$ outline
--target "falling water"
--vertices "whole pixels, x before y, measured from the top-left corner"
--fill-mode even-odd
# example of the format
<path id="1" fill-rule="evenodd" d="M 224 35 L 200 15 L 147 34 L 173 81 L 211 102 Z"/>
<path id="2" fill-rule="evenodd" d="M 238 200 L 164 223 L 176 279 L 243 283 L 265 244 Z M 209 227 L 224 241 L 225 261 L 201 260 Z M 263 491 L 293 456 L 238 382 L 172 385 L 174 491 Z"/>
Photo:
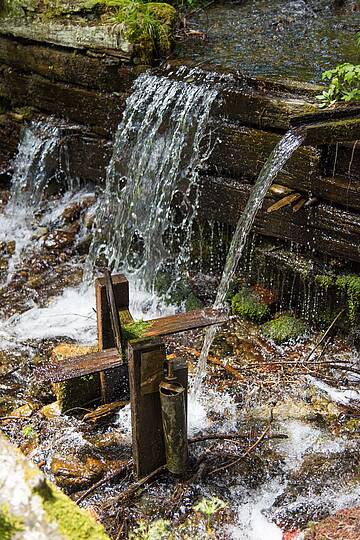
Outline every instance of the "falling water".
<path id="1" fill-rule="evenodd" d="M 231 283 L 242 255 L 248 236 L 252 228 L 256 215 L 262 204 L 266 194 L 276 176 L 293 154 L 301 145 L 304 139 L 304 134 L 300 127 L 299 129 L 290 129 L 273 150 L 261 171 L 248 200 L 245 208 L 239 219 L 229 250 L 221 280 L 213 307 L 218 308 L 223 306 Z M 217 330 L 217 326 L 212 326 L 206 332 L 193 389 L 195 395 L 199 393 L 206 371 L 206 363 L 210 348 Z"/>
<path id="2" fill-rule="evenodd" d="M 23 130 L 18 152 L 14 164 L 14 173 L 12 179 L 12 188 L 10 205 L 13 209 L 24 205 L 28 207 L 36 205 L 41 199 L 45 188 L 49 180 L 49 170 L 54 169 L 57 158 L 57 154 L 59 146 L 59 128 L 52 124 L 38 121 L 32 123 Z"/>
<path id="3" fill-rule="evenodd" d="M 56 171 L 58 162 L 60 135 L 58 127 L 50 123 L 35 121 L 23 129 L 17 155 L 14 161 L 14 171 L 10 196 L 10 200 L 3 214 L 0 215 L 0 241 L 6 242 L 10 239 L 15 241 L 16 250 L 11 260 L 7 279 L 10 279 L 13 267 L 17 262 L 24 247 L 31 240 L 31 227 L 34 213 L 52 176 Z"/>
<path id="4" fill-rule="evenodd" d="M 117 130 L 113 154 L 107 173 L 106 191 L 96 221 L 97 231 L 90 250 L 88 272 L 103 255 L 113 269 L 124 271 L 152 293 L 155 279 L 161 265 L 170 260 L 175 245 L 176 253 L 175 270 L 179 269 L 188 255 L 187 250 L 197 203 L 197 170 L 208 154 L 205 138 L 207 121 L 217 92 L 203 85 L 190 84 L 144 73 L 135 81 L 132 95 L 128 98 L 123 119 Z"/>

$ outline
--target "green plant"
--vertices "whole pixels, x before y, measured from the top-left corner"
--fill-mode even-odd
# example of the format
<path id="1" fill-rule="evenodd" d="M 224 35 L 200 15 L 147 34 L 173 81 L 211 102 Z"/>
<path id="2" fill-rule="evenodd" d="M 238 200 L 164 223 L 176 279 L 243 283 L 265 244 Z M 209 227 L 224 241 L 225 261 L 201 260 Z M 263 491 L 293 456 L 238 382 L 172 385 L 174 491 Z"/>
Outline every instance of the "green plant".
<path id="1" fill-rule="evenodd" d="M 329 81 L 328 88 L 315 97 L 321 102 L 321 107 L 331 106 L 341 101 L 345 102 L 356 101 L 360 101 L 360 64 L 343 63 L 330 70 L 323 72 L 322 77 L 322 81 Z M 360 48 L 360 31 L 356 35 L 356 43 Z"/>
<path id="2" fill-rule="evenodd" d="M 259 297 L 248 288 L 244 287 L 238 293 L 234 295 L 231 301 L 232 311 L 235 314 L 239 315 L 244 318 L 260 323 L 270 317 L 270 311 L 269 306 L 262 302 Z"/>
<path id="3" fill-rule="evenodd" d="M 209 532 L 211 528 L 211 517 L 219 511 L 227 507 L 227 503 L 217 497 L 212 497 L 208 499 L 204 498 L 199 502 L 193 506 L 193 510 L 201 513 L 206 516 L 207 520 L 207 528 Z"/>
<path id="4" fill-rule="evenodd" d="M 26 426 L 22 429 L 22 433 L 25 438 L 29 438 L 29 439 L 33 437 L 34 435 L 34 430 L 32 426 Z"/>
<path id="5" fill-rule="evenodd" d="M 297 338 L 305 333 L 307 328 L 303 321 L 289 314 L 283 314 L 261 326 L 261 331 L 264 336 L 278 344 Z"/>
<path id="6" fill-rule="evenodd" d="M 139 520 L 137 527 L 130 531 L 129 536 L 129 540 L 161 540 L 170 538 L 170 522 L 167 520 L 159 519 L 149 524 L 144 520 Z"/>

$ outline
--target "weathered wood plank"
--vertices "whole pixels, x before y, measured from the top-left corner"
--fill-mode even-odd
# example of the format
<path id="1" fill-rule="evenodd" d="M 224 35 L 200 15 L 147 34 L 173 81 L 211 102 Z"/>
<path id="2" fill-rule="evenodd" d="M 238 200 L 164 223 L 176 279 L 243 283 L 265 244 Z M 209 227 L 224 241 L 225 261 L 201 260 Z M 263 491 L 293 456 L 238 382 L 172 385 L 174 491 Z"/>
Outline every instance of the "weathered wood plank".
<path id="1" fill-rule="evenodd" d="M 125 93 L 129 92 L 133 81 L 144 70 L 146 66 L 134 66 L 124 65 L 121 59 L 104 54 L 99 54 L 92 56 L 83 51 L 77 50 L 75 55 L 73 50 L 60 47 L 50 46 L 25 40 L 12 38 L 8 36 L 0 36 L 0 62 L 22 71 L 34 73 L 50 79 L 85 86 L 93 90 L 96 89 L 108 92 L 118 92 Z"/>
<path id="2" fill-rule="evenodd" d="M 85 375 L 102 371 L 109 368 L 114 368 L 120 366 L 122 361 L 116 349 L 112 347 L 94 354 L 63 359 L 46 364 L 39 367 L 36 372 L 39 379 L 56 382 Z M 208 326 L 215 324 L 221 324 L 228 321 L 228 316 L 223 312 L 209 308 L 175 315 L 149 321 L 150 325 L 140 340 L 151 338 L 156 338 L 170 334 Z M 99 349 L 103 348 L 105 344 L 113 343 L 109 335 L 107 339 L 99 320 L 98 319 L 99 329 Z M 98 303 L 102 300 L 100 297 L 100 291 Z"/>
<path id="3" fill-rule="evenodd" d="M 152 339 L 149 343 L 141 342 L 129 346 L 129 378 L 130 386 L 133 456 L 135 471 L 137 478 L 141 478 L 166 463 L 159 390 L 159 386 L 164 377 L 164 365 L 166 357 L 164 342 Z"/>
<path id="4" fill-rule="evenodd" d="M 204 308 L 204 309 L 187 312 L 151 320 L 149 321 L 150 325 L 144 332 L 144 337 L 149 337 L 164 336 L 170 334 L 186 331 L 197 328 L 201 328 L 209 326 L 213 324 L 221 324 L 228 321 L 228 314 L 212 308 Z"/>
<path id="5" fill-rule="evenodd" d="M 99 351 L 110 349 L 114 348 L 115 342 L 111 324 L 110 307 L 107 299 L 105 277 L 95 279 L 96 308 L 97 316 L 97 329 Z M 100 377 L 102 393 L 102 399 L 104 403 L 127 399 L 129 394 L 128 375 L 128 369 L 126 364 L 124 364 L 122 359 L 117 353 L 117 363 L 118 367 L 101 371 Z M 121 274 L 112 276 L 114 295 L 116 304 L 118 310 L 125 310 L 128 314 L 129 302 L 129 283 L 125 276 Z"/>
<path id="6" fill-rule="evenodd" d="M 36 376 L 38 380 L 43 381 L 58 382 L 91 374 L 96 373 L 119 366 L 121 362 L 118 352 L 115 348 L 105 350 L 81 356 L 51 361 L 46 364 L 39 366 L 36 370 Z"/>
<path id="7" fill-rule="evenodd" d="M 125 102 L 126 95 L 92 91 L 84 87 L 56 82 L 37 75 L 21 73 L 12 68 L 0 66 L 2 73 L 0 80 L 0 96 L 6 98 L 13 106 L 28 105 L 35 107 L 42 111 L 62 117 L 72 122 L 83 124 L 85 117 L 88 126 L 101 135 L 110 136 L 116 129 L 121 118 Z"/>
<path id="8" fill-rule="evenodd" d="M 295 214 L 288 206 L 276 212 L 267 213 L 266 209 L 274 203 L 274 198 L 267 197 L 262 208 L 257 215 L 254 226 L 254 231 L 267 236 L 290 240 L 325 254 L 360 262 L 360 252 L 358 240 L 360 233 L 360 214 L 322 203 L 310 208 L 304 208 Z M 200 213 L 208 219 L 235 225 L 241 213 L 244 209 L 252 186 L 234 181 L 230 182 L 224 179 L 207 177 L 201 180 L 203 188 L 199 200 Z"/>
<path id="9" fill-rule="evenodd" d="M 360 139 L 360 110 L 354 113 L 357 117 L 332 121 L 316 123 L 306 126 L 305 131 L 305 139 L 304 144 L 314 144 L 318 145 L 325 144 L 334 144 L 348 141 L 352 141 Z"/>
<path id="10" fill-rule="evenodd" d="M 273 149 L 280 140 L 282 136 L 275 133 L 247 127 L 235 122 L 228 122 L 224 121 L 209 124 L 209 129 L 213 149 L 206 163 L 206 168 L 210 171 L 233 178 L 245 179 L 251 182 L 257 177 Z M 311 146 L 302 146 L 295 153 L 278 176 L 277 181 L 279 183 L 296 185 L 305 179 L 309 183 L 312 178 L 319 175 L 321 171 L 321 151 Z"/>
<path id="11" fill-rule="evenodd" d="M 111 25 L 83 25 L 60 22 L 53 20 L 29 20 L 25 18 L 19 18 L 15 19 L 7 18 L 2 18 L 0 21 L 0 33 L 4 35 L 11 35 L 15 37 L 58 45 L 75 49 L 85 48 L 100 51 L 106 51 L 110 54 L 118 56 L 127 60 L 131 58 L 133 51 L 133 47 L 126 38 L 123 25 L 116 25 L 115 32 Z"/>
<path id="12" fill-rule="evenodd" d="M 166 360 L 165 345 L 161 340 L 151 339 L 129 344 L 129 372 L 131 407 L 132 433 L 132 443 L 134 467 L 137 478 L 142 478 L 166 463 L 166 454 L 165 450 L 159 386 L 164 379 L 164 368 Z M 185 396 L 187 393 L 188 375 L 185 363 L 178 359 L 174 363 L 174 375 L 185 389 Z"/>

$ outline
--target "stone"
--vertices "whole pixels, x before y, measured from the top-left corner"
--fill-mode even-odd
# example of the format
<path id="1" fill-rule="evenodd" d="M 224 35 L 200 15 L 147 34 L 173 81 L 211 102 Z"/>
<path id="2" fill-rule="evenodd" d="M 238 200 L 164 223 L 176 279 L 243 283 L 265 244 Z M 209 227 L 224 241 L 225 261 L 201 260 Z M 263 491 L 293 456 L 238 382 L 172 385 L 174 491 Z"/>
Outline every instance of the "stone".
<path id="1" fill-rule="evenodd" d="M 115 32 L 111 25 L 86 25 L 66 24 L 53 20 L 36 21 L 20 19 L 0 19 L 0 32 L 1 34 L 43 43 L 48 43 L 74 49 L 88 49 L 104 51 L 108 51 L 117 56 L 121 57 L 127 60 L 131 58 L 133 47 L 125 37 L 123 25 L 117 25 Z"/>
<path id="2" fill-rule="evenodd" d="M 305 531 L 304 540 L 329 540 L 333 539 L 350 540 L 358 540 L 360 537 L 360 506 L 344 509 L 337 512 L 333 515 L 325 518 L 318 523 L 314 523 Z"/>
<path id="3" fill-rule="evenodd" d="M 75 232 L 71 231 L 67 231 L 63 229 L 56 229 L 49 233 L 46 237 L 44 241 L 44 247 L 49 250 L 60 250 L 71 245 L 74 241 L 75 237 Z"/>
<path id="4" fill-rule="evenodd" d="M 57 401 L 54 402 L 44 406 L 39 410 L 39 414 L 41 414 L 44 418 L 49 419 L 51 419 L 61 415 L 61 412 L 59 404 Z"/>
<path id="5" fill-rule="evenodd" d="M 53 457 L 51 464 L 51 471 L 54 476 L 56 484 L 60 487 L 68 489 L 70 491 L 85 489 L 98 480 L 105 473 L 105 466 L 103 462 L 96 458 L 92 457 L 88 457 L 82 462 L 73 456 L 68 456 L 67 458 L 57 457 Z"/>
<path id="6" fill-rule="evenodd" d="M 12 538 L 36 538 L 36 540 L 85 540 L 109 540 L 102 526 L 96 522 L 87 511 L 81 509 L 63 493 L 47 480 L 37 467 L 29 461 L 0 433 L 0 486 L 0 538 L 4 540 Z"/>
<path id="7" fill-rule="evenodd" d="M 10 256 L 13 255 L 16 249 L 16 244 L 15 240 L 11 240 L 7 242 L 6 247 L 7 252 Z"/>
<path id="8" fill-rule="evenodd" d="M 306 324 L 298 318 L 290 314 L 282 314 L 269 321 L 262 325 L 261 331 L 264 336 L 278 344 L 281 344 L 291 340 L 294 340 L 304 335 L 307 329 Z"/>
<path id="9" fill-rule="evenodd" d="M 73 203 L 64 209 L 63 214 L 62 212 L 61 218 L 64 223 L 72 223 L 79 218 L 81 210 L 81 206 L 80 203 Z"/>

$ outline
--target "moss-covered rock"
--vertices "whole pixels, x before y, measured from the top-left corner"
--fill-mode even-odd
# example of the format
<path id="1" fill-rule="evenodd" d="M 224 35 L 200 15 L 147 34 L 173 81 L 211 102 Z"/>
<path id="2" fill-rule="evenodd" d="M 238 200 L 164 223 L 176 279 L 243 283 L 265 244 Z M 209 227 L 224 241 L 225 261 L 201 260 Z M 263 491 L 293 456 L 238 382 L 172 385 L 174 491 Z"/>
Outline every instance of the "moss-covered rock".
<path id="1" fill-rule="evenodd" d="M 280 344 L 297 338 L 301 336 L 306 332 L 307 328 L 306 324 L 301 320 L 290 314 L 283 314 L 262 325 L 261 331 L 264 336 L 278 344 Z"/>
<path id="2" fill-rule="evenodd" d="M 0 477 L 0 540 L 12 540 L 16 538 L 33 538 L 37 540 L 97 540 L 109 540 L 102 526 L 94 521 L 90 514 L 80 508 L 46 479 L 43 474 L 16 449 L 0 433 L 0 454 L 1 458 Z"/>
<path id="3" fill-rule="evenodd" d="M 347 307 L 347 311 L 348 319 L 351 325 L 355 326 L 359 320 L 360 304 L 360 275 L 354 274 L 343 274 L 339 275 L 331 274 L 320 274 L 315 276 L 315 280 L 320 288 L 326 291 L 332 290 L 339 296 L 339 300 L 345 299 Z"/>
<path id="4" fill-rule="evenodd" d="M 57 399 L 60 411 L 64 413 L 72 408 L 81 406 L 101 396 L 99 374 L 92 374 L 53 384 L 53 389 Z M 89 346 L 83 346 L 68 344 L 60 344 L 53 350 L 52 355 L 56 360 L 84 355 L 98 351 L 97 345 Z"/>
<path id="5" fill-rule="evenodd" d="M 238 293 L 234 295 L 231 301 L 232 311 L 233 313 L 242 317 L 259 323 L 265 320 L 270 317 L 270 311 L 269 306 L 262 302 L 259 296 L 248 288 L 244 287 Z"/>
<path id="6" fill-rule="evenodd" d="M 173 28 L 176 17 L 176 12 L 175 8 L 165 3 L 159 2 L 154 2 L 144 3 L 131 0 L 95 0 L 95 3 L 104 5 L 113 13 L 112 17 L 115 22 L 125 25 L 125 37 L 134 45 L 141 61 L 148 62 L 156 55 L 166 54 L 170 49 L 172 45 L 173 35 Z"/>
<path id="7" fill-rule="evenodd" d="M 0 536 L 1 540 L 10 540 L 14 537 L 16 533 L 23 531 L 24 527 L 22 518 L 11 514 L 8 504 L 5 503 L 0 506 Z"/>

